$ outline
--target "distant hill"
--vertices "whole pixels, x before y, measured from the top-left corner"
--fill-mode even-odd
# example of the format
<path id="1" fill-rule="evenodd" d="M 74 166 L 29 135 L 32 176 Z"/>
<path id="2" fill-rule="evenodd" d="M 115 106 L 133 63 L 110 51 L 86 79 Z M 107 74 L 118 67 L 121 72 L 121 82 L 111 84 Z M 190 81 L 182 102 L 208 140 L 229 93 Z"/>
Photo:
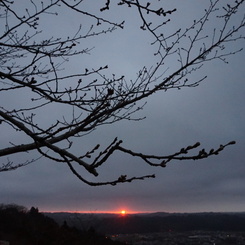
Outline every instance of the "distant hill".
<path id="1" fill-rule="evenodd" d="M 101 234 L 98 234 L 91 226 L 86 230 L 79 230 L 74 227 L 70 227 L 65 221 L 60 226 L 51 218 L 39 212 L 38 209 L 33 207 L 29 211 L 24 207 L 13 204 L 9 205 L 0 204 L 0 240 L 6 241 L 11 245 L 31 245 L 35 244 L 42 245 L 68 245 L 66 244 L 79 245 L 83 244 L 90 245 L 119 245 L 124 243 L 113 241 Z"/>
<path id="2" fill-rule="evenodd" d="M 45 213 L 45 215 L 54 219 L 60 224 L 65 221 L 71 226 L 77 227 L 79 229 L 86 229 L 93 226 L 95 230 L 104 234 L 115 234 L 138 233 L 146 233 L 172 231 L 193 231 L 197 230 L 214 231 L 245 231 L 245 213 L 161 213 L 139 214 L 130 214 L 123 216 L 115 214 L 91 214 L 69 213 Z"/>

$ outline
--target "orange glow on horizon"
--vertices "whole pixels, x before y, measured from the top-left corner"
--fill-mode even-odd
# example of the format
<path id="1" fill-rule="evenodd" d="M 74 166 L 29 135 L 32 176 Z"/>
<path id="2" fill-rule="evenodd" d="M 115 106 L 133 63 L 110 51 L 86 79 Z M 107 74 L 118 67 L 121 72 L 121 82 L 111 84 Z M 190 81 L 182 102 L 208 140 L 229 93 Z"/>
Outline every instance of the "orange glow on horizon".
<path id="1" fill-rule="evenodd" d="M 93 214 L 117 214 L 121 215 L 132 214 L 149 213 L 155 212 L 153 211 L 136 211 L 123 209 L 119 210 L 110 210 L 112 211 L 104 210 L 62 210 L 56 209 L 58 210 L 53 209 L 47 210 L 49 209 L 40 210 L 40 212 L 55 213 L 60 213 L 64 212 L 65 213 L 70 213 Z"/>

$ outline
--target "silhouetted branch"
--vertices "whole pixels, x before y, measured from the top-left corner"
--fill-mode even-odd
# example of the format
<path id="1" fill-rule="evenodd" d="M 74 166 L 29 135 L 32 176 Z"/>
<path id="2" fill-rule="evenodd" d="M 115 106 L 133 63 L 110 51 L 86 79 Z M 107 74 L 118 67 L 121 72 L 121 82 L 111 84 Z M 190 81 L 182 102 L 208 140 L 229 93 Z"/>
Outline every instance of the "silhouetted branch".
<path id="1" fill-rule="evenodd" d="M 151 166 L 155 166 L 166 167 L 167 163 L 173 160 L 198 160 L 203 159 L 209 157 L 213 155 L 217 155 L 222 151 L 229 145 L 232 145 L 236 143 L 235 141 L 232 141 L 224 145 L 220 145 L 219 148 L 215 149 L 208 150 L 204 149 L 201 150 L 197 153 L 193 155 L 187 155 L 190 151 L 200 146 L 200 144 L 198 141 L 196 144 L 188 146 L 175 153 L 170 155 L 160 156 L 152 155 L 148 155 L 140 153 L 133 152 L 132 150 L 126 149 L 120 146 L 117 147 L 118 150 L 131 155 L 134 156 L 139 157 Z M 153 160 L 158 160 L 161 162 L 159 163 L 155 163 L 151 161 Z"/>
<path id="2" fill-rule="evenodd" d="M 3 172 L 15 170 L 22 167 L 26 166 L 37 161 L 41 159 L 42 156 L 38 157 L 38 158 L 25 161 L 26 162 L 18 163 L 16 164 L 8 160 L 8 162 L 6 163 L 2 163 L 2 166 L 0 166 L 0 172 Z"/>
<path id="3" fill-rule="evenodd" d="M 184 29 L 178 28 L 171 30 L 165 29 L 169 22 L 174 20 L 176 9 L 164 9 L 159 1 L 153 1 L 146 3 L 136 0 L 123 0 L 114 2 L 107 0 L 102 3 L 96 3 L 93 11 L 86 10 L 86 6 L 83 1 L 68 0 L 26 1 L 24 8 L 17 8 L 20 4 L 16 1 L 1 0 L 0 5 L 1 32 L 0 37 L 0 93 L 12 103 L 1 102 L 0 111 L 0 126 L 9 129 L 14 134 L 21 132 L 26 136 L 21 143 L 7 143 L 0 151 L 0 157 L 8 157 L 17 153 L 28 153 L 34 151 L 47 159 L 68 165 L 72 173 L 85 183 L 91 185 L 112 185 L 155 177 L 155 175 L 148 175 L 136 177 L 128 177 L 120 174 L 116 180 L 101 182 L 91 182 L 84 178 L 84 173 L 89 173 L 97 177 L 100 169 L 116 151 L 140 158 L 151 166 L 165 167 L 170 161 L 179 160 L 197 160 L 219 154 L 225 147 L 234 143 L 234 141 L 209 151 L 204 149 L 194 154 L 189 153 L 197 148 L 199 144 L 185 147 L 173 154 L 164 156 L 149 155 L 135 152 L 122 146 L 122 141 L 116 138 L 112 143 L 99 152 L 101 147 L 95 138 L 95 146 L 87 151 L 82 147 L 81 153 L 76 154 L 74 150 L 77 143 L 74 138 L 84 139 L 84 146 L 86 146 L 86 136 L 100 126 L 116 123 L 121 120 L 129 120 L 139 121 L 145 117 L 137 117 L 137 112 L 143 109 L 147 98 L 159 92 L 198 86 L 207 76 L 194 80 L 190 78 L 193 72 L 198 72 L 207 61 L 220 60 L 227 63 L 227 57 L 241 51 L 240 46 L 230 50 L 230 44 L 244 39 L 245 17 L 237 18 L 237 14 L 244 4 L 244 0 L 231 1 L 228 5 L 219 0 L 210 0 L 209 5 L 200 18 L 193 21 L 191 25 Z M 138 71 L 135 79 L 126 79 L 125 74 L 109 74 L 111 68 L 106 64 L 92 68 L 83 64 L 79 65 L 78 71 L 63 70 L 65 66 L 69 61 L 77 62 L 80 58 L 93 52 L 93 48 L 84 47 L 84 40 L 98 37 L 116 31 L 122 31 L 127 22 L 123 21 L 115 22 L 108 12 L 114 11 L 120 11 L 122 7 L 134 9 L 142 24 L 139 28 L 150 34 L 152 38 L 151 44 L 155 49 L 154 55 L 157 61 L 149 67 L 144 66 Z M 78 22 L 72 29 L 74 33 L 65 35 L 66 29 L 59 37 L 49 33 L 43 33 L 42 19 L 48 16 L 54 19 L 59 18 L 66 10 L 88 20 L 86 24 Z M 33 162 L 33 160 L 15 164 L 8 160 L 1 166 L 0 171 L 12 170 Z M 10 100 L 19 91 L 26 96 L 22 101 Z M 57 117 L 50 112 L 57 109 L 63 112 Z M 210 30 L 209 22 L 219 20 Z M 174 70 L 166 64 L 173 64 L 172 60 L 176 60 Z M 44 111 L 49 116 L 45 118 L 46 122 L 41 121 Z"/>

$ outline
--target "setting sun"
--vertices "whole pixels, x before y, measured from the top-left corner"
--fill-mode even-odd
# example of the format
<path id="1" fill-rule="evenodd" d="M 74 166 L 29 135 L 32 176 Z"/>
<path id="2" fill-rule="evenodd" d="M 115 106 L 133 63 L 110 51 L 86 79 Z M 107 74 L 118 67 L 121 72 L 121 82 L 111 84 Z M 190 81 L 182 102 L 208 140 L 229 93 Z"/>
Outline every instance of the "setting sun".
<path id="1" fill-rule="evenodd" d="M 127 214 L 126 213 L 125 209 L 124 211 L 123 209 L 120 213 L 123 215 Z"/>

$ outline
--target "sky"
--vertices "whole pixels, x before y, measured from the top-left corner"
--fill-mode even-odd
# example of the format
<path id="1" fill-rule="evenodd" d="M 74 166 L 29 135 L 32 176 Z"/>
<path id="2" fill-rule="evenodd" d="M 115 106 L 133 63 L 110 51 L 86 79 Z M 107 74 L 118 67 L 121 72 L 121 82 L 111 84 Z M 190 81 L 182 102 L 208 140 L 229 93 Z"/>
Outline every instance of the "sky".
<path id="1" fill-rule="evenodd" d="M 165 93 L 158 93 L 147 99 L 147 105 L 137 115 L 147 117 L 143 120 L 135 122 L 131 121 L 121 121 L 115 124 L 101 127 L 77 143 L 78 150 L 88 148 L 98 143 L 109 144 L 116 137 L 123 140 L 125 147 L 140 152 L 160 155 L 173 153 L 185 146 L 200 142 L 202 147 L 209 149 L 236 140 L 237 144 L 227 147 L 220 155 L 197 161 L 172 162 L 165 168 L 156 168 L 148 167 L 138 159 L 120 154 L 116 154 L 108 160 L 107 166 L 101 169 L 101 175 L 105 179 L 109 179 L 117 173 L 126 174 L 130 176 L 149 174 L 156 174 L 156 178 L 113 186 L 91 187 L 78 180 L 69 170 L 67 166 L 56 163 L 44 158 L 28 166 L 12 171 L 0 173 L 0 203 L 14 203 L 28 207 L 38 207 L 40 211 L 103 212 L 117 212 L 122 209 L 131 212 L 208 212 L 245 211 L 245 115 L 244 50 L 236 55 L 228 57 L 229 65 L 219 61 L 211 61 L 191 76 L 194 81 L 207 74 L 207 79 L 201 83 L 198 87 L 179 90 L 171 90 Z M 92 66 L 108 64 L 109 69 L 108 73 L 125 74 L 126 78 L 135 78 L 140 68 L 145 65 L 150 66 L 155 60 L 153 54 L 154 48 L 149 45 L 151 38 L 138 29 L 140 22 L 133 10 L 125 9 L 119 14 L 116 10 L 110 12 L 112 19 L 126 19 L 124 30 L 117 30 L 111 34 L 101 36 L 97 39 L 85 41 L 84 46 L 94 47 L 91 54 L 64 65 L 64 72 Z M 204 1 L 196 0 L 194 5 L 190 0 L 184 4 L 179 1 L 166 1 L 166 7 L 177 7 L 177 12 L 170 23 L 167 31 L 192 22 L 205 7 Z M 48 33 L 61 35 L 72 30 L 80 17 L 67 13 L 59 21 L 49 25 L 49 19 L 54 16 L 48 16 L 42 23 Z M 14 98 L 0 97 L 1 103 L 21 103 L 26 94 L 13 95 Z M 0 147 L 4 146 L 16 136 L 2 130 L 0 140 Z M 55 117 L 57 112 L 51 109 L 40 116 L 44 124 L 51 117 Z M 230 48 L 245 47 L 244 41 L 240 41 L 230 46 Z M 26 155 L 22 156 L 14 156 L 8 157 L 13 161 L 18 161 L 19 157 L 25 159 Z M 86 7 L 91 10 L 95 9 L 95 4 L 90 2 Z M 21 7 L 25 7 L 24 2 L 20 2 Z M 171 62 L 170 69 L 176 65 Z M 82 23 L 86 23 L 86 19 L 81 19 Z"/>

